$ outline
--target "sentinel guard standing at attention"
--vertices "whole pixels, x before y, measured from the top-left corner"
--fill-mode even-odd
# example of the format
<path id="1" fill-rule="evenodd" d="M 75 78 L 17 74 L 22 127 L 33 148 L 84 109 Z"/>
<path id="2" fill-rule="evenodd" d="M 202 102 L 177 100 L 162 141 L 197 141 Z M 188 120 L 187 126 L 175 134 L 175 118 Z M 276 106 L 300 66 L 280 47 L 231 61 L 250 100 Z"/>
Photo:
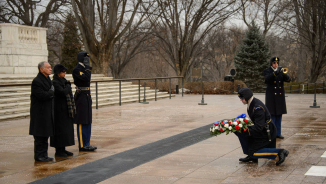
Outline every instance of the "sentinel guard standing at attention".
<path id="1" fill-rule="evenodd" d="M 91 132 L 92 118 L 92 102 L 90 89 L 91 73 L 92 68 L 90 65 L 89 56 L 87 52 L 81 52 L 77 54 L 78 65 L 73 69 L 72 75 L 74 79 L 74 83 L 76 86 L 75 98 L 76 110 L 77 113 L 75 117 L 74 121 L 77 125 L 77 134 L 79 145 L 79 151 L 93 151 L 98 148 L 90 145 Z"/>

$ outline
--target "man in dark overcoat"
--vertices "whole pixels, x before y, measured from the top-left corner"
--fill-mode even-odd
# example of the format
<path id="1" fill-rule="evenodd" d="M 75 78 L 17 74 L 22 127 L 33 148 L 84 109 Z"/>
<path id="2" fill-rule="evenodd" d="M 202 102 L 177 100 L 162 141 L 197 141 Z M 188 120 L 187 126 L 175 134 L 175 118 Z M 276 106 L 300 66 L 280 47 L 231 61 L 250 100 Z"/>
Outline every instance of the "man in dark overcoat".
<path id="1" fill-rule="evenodd" d="M 75 100 L 76 108 L 77 113 L 73 121 L 77 124 L 77 134 L 79 145 L 79 151 L 93 151 L 98 148 L 90 145 L 91 132 L 92 118 L 92 101 L 90 89 L 91 74 L 92 68 L 90 65 L 89 57 L 88 53 L 84 52 L 80 52 L 77 56 L 78 64 L 73 70 L 72 74 L 74 79 L 74 83 L 76 86 Z"/>
<path id="2" fill-rule="evenodd" d="M 285 97 L 284 82 L 290 82 L 290 78 L 287 74 L 282 71 L 282 67 L 278 66 L 280 61 L 279 57 L 273 57 L 270 61 L 270 67 L 264 70 L 265 83 L 267 84 L 265 99 L 265 103 L 271 115 L 271 118 L 275 124 L 277 129 L 277 138 L 284 139 L 284 138 L 281 133 L 281 128 L 282 114 L 286 114 L 287 112 Z"/>
<path id="3" fill-rule="evenodd" d="M 34 136 L 34 160 L 39 161 L 45 162 L 54 160 L 48 156 L 48 138 L 54 135 L 53 106 L 54 88 L 51 81 L 49 77 L 52 71 L 51 66 L 48 62 L 40 62 L 38 65 L 39 72 L 37 76 L 33 79 L 31 87 L 31 95 L 30 118 L 30 125 L 29 134 Z"/>
<path id="4" fill-rule="evenodd" d="M 244 162 L 258 162 L 258 158 L 276 159 L 277 155 L 279 159 L 276 163 L 277 166 L 284 162 L 285 158 L 288 156 L 289 152 L 288 150 L 276 148 L 276 128 L 274 124 L 270 118 L 270 114 L 268 110 L 264 104 L 258 99 L 254 98 L 252 91 L 246 87 L 239 90 L 238 95 L 240 100 L 243 104 L 247 104 L 247 112 L 250 118 L 254 125 L 249 125 L 247 130 L 241 133 L 235 132 L 238 137 L 242 147 L 244 154 L 249 155 L 244 158 L 240 158 L 239 161 Z"/>
<path id="5" fill-rule="evenodd" d="M 72 93 L 72 90 L 70 81 L 66 80 L 65 77 L 67 69 L 66 67 L 60 64 L 54 65 L 53 85 L 55 89 L 54 96 L 54 117 L 55 131 L 55 135 L 50 137 L 50 146 L 56 148 L 55 157 L 64 157 L 71 156 L 74 154 L 66 150 L 67 146 L 75 145 L 74 135 L 74 131 L 73 118 L 76 112 L 75 109 L 75 105 Z"/>

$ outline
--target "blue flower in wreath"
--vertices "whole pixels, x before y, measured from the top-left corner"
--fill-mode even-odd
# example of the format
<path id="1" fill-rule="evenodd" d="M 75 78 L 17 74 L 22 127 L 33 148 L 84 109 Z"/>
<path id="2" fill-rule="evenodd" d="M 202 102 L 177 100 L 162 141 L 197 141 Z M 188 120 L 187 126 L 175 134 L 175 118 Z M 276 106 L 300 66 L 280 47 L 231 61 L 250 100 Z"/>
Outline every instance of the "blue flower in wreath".
<path id="1" fill-rule="evenodd" d="M 246 116 L 245 112 L 244 114 L 242 114 L 236 117 L 239 118 L 245 118 Z"/>
<path id="2" fill-rule="evenodd" d="M 221 123 L 219 122 L 214 122 L 214 125 L 217 126 Z"/>

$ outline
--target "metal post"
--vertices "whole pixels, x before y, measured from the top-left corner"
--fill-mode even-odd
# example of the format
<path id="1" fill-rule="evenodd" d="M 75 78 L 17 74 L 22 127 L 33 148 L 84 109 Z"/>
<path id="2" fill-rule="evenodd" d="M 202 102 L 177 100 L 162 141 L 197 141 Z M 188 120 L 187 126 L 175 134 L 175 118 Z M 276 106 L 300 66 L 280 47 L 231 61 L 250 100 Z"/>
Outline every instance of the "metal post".
<path id="1" fill-rule="evenodd" d="M 240 89 L 240 84 L 238 84 L 238 93 Z"/>
<path id="2" fill-rule="evenodd" d="M 144 97 L 143 102 L 140 102 L 144 104 L 149 104 L 149 102 L 146 102 L 146 82 L 144 82 Z"/>
<path id="3" fill-rule="evenodd" d="M 309 86 L 308 85 L 310 83 L 307 83 L 307 94 L 309 93 L 308 90 Z"/>
<path id="4" fill-rule="evenodd" d="M 139 90 L 138 89 L 139 93 L 139 103 L 141 103 L 140 100 L 140 80 L 138 80 L 138 84 Z"/>
<path id="5" fill-rule="evenodd" d="M 119 82 L 119 106 L 121 106 L 121 79 Z"/>
<path id="6" fill-rule="evenodd" d="M 291 94 L 292 86 L 292 85 L 290 85 L 290 92 Z"/>
<path id="7" fill-rule="evenodd" d="M 183 96 L 183 77 L 182 79 L 182 98 Z"/>
<path id="8" fill-rule="evenodd" d="M 155 79 L 155 101 L 157 101 L 157 79 Z"/>
<path id="9" fill-rule="evenodd" d="M 96 109 L 98 109 L 98 82 L 96 82 Z"/>
<path id="10" fill-rule="evenodd" d="M 310 106 L 310 108 L 320 108 L 320 106 L 317 106 L 316 99 L 316 82 L 315 84 L 315 88 L 314 99 L 313 106 Z"/>
<path id="11" fill-rule="evenodd" d="M 324 95 L 324 91 L 325 81 L 323 81 L 323 93 Z"/>
<path id="12" fill-rule="evenodd" d="M 171 78 L 169 78 L 169 99 L 171 99 Z"/>
<path id="13" fill-rule="evenodd" d="M 203 71 L 202 62 L 201 64 L 201 68 L 202 72 L 201 73 L 202 75 L 201 76 L 202 90 L 202 98 L 201 103 L 198 103 L 198 105 L 207 105 L 207 103 L 204 103 L 204 91 L 203 76 Z"/>
<path id="14" fill-rule="evenodd" d="M 299 83 L 298 94 L 300 94 L 300 85 Z"/>

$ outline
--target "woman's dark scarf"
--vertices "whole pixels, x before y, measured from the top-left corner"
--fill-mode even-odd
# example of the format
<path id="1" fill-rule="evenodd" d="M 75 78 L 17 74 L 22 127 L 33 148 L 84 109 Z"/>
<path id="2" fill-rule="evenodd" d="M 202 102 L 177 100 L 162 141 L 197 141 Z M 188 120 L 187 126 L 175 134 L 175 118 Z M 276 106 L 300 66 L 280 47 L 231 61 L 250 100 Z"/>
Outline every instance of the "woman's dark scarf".
<path id="1" fill-rule="evenodd" d="M 66 95 L 67 104 L 69 117 L 74 118 L 74 116 L 76 113 L 76 109 L 75 102 L 73 97 L 72 90 L 69 90 L 71 91 L 67 94 Z M 55 75 L 54 74 L 54 78 L 58 80 L 63 84 L 64 84 L 65 87 L 68 82 L 65 78 L 60 78 L 59 76 Z"/>

